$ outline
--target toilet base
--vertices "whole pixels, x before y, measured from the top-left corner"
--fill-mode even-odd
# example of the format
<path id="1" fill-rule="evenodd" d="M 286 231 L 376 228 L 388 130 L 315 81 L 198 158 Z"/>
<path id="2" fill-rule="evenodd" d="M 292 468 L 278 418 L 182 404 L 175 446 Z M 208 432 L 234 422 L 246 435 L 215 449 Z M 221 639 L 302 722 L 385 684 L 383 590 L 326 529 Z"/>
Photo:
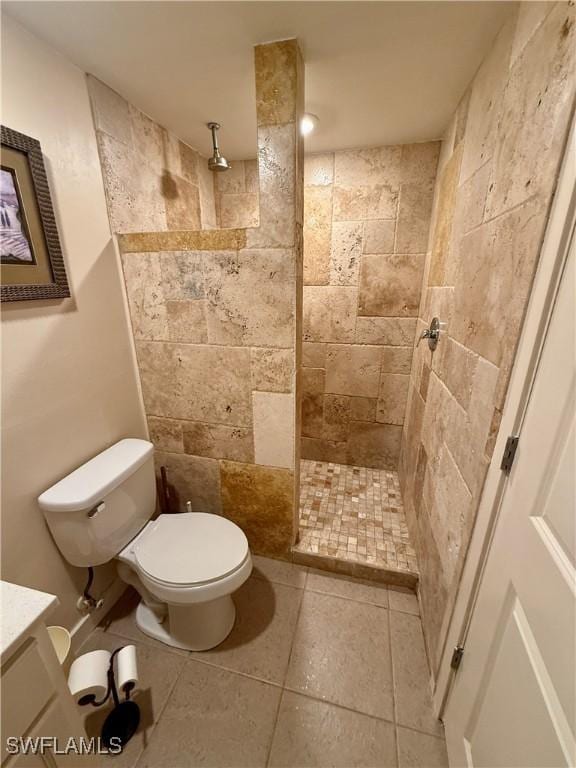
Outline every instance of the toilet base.
<path id="1" fill-rule="evenodd" d="M 168 605 L 168 616 L 161 624 L 152 610 L 141 601 L 136 609 L 136 624 L 144 634 L 172 647 L 193 651 L 202 651 L 211 649 L 223 642 L 230 633 L 235 623 L 236 610 L 231 596 L 227 595 L 208 602 L 183 605 Z"/>

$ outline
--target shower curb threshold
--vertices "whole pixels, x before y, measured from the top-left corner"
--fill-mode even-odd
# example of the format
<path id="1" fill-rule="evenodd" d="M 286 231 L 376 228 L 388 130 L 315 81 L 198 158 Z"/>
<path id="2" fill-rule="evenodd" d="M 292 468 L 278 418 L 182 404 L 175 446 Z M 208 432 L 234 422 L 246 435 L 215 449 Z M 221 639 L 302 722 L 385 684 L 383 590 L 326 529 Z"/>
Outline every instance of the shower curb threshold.
<path id="1" fill-rule="evenodd" d="M 412 571 L 400 570 L 365 562 L 346 560 L 328 555 L 299 550 L 296 544 L 292 549 L 292 561 L 297 564 L 347 576 L 370 580 L 388 585 L 406 587 L 416 592 L 419 579 L 419 573 Z"/>

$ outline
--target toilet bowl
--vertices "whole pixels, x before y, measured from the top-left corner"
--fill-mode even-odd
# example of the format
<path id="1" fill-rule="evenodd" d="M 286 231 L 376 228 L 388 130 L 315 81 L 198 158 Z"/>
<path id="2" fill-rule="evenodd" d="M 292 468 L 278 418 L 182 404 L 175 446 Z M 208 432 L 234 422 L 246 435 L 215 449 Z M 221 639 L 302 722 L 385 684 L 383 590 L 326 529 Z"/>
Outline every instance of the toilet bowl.
<path id="1" fill-rule="evenodd" d="M 231 521 L 213 514 L 199 513 L 161 514 L 156 520 L 149 522 L 136 538 L 118 554 L 118 571 L 122 579 L 136 588 L 142 598 L 136 613 L 136 623 L 145 634 L 170 645 L 187 650 L 206 650 L 220 644 L 232 629 L 235 618 L 235 608 L 231 596 L 248 578 L 253 567 L 247 539 L 241 529 Z"/>
<path id="2" fill-rule="evenodd" d="M 231 596 L 248 578 L 253 568 L 247 539 L 241 529 L 231 521 L 218 515 L 199 512 L 163 514 L 153 520 L 156 509 L 156 486 L 152 443 L 146 440 L 126 438 L 111 446 L 72 472 L 42 494 L 38 500 L 54 539 L 64 557 L 74 566 L 88 568 L 116 560 L 119 576 L 138 591 L 143 600 L 137 608 L 136 621 L 142 632 L 169 645 L 188 650 L 206 650 L 220 644 L 233 628 L 236 610 Z"/>

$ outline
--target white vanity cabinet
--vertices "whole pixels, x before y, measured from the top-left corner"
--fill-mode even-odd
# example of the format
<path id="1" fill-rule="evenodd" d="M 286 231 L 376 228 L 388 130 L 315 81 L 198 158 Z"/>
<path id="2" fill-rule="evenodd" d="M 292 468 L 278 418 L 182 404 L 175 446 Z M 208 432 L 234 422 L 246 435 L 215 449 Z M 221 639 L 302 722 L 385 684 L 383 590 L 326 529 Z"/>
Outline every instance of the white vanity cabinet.
<path id="1" fill-rule="evenodd" d="M 77 707 L 69 691 L 65 674 L 58 660 L 44 621 L 57 604 L 57 598 L 52 595 L 0 581 L 1 617 L 1 768 L 38 768 L 60 766 L 83 766 L 94 765 L 94 759 L 76 754 L 58 754 L 45 739 L 44 754 L 11 753 L 8 738 L 23 739 L 41 737 L 57 740 L 58 749 L 63 750 L 72 736 L 79 745 L 81 737 L 87 739 Z"/>

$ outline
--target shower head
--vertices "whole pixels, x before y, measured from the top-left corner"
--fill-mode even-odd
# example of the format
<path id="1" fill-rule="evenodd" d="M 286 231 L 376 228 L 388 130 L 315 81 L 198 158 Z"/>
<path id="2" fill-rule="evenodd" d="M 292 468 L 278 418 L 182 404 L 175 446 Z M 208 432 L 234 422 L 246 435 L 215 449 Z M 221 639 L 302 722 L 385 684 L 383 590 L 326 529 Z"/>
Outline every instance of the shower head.
<path id="1" fill-rule="evenodd" d="M 212 131 L 213 151 L 213 155 L 208 160 L 208 166 L 210 171 L 219 172 L 229 170 L 231 167 L 226 158 L 221 155 L 218 144 L 217 132 L 220 127 L 220 124 L 213 122 L 208 122 L 207 127 Z"/>

